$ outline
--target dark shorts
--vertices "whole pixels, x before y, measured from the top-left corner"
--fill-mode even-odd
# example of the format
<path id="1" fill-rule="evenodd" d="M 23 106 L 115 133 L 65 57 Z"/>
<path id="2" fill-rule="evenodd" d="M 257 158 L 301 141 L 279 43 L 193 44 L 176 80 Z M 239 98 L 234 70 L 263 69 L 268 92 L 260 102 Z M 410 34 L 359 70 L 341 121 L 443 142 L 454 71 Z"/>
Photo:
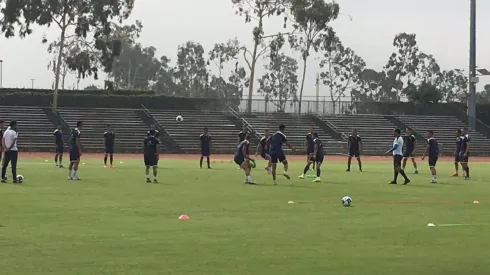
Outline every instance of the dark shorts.
<path id="1" fill-rule="evenodd" d="M 158 161 L 157 156 L 156 154 L 144 154 L 144 162 L 145 166 L 149 167 L 151 166 L 153 167 L 158 165 Z"/>
<path id="2" fill-rule="evenodd" d="M 468 156 L 464 157 L 466 156 L 460 156 L 460 162 L 463 163 L 468 163 L 469 161 L 469 154 Z"/>
<path id="3" fill-rule="evenodd" d="M 360 157 L 360 151 L 357 149 L 352 149 L 350 150 L 349 151 L 349 156 L 352 157 L 356 157 L 356 158 Z"/>
<path id="4" fill-rule="evenodd" d="M 269 160 L 270 159 L 270 155 L 269 154 L 265 152 L 261 152 L 261 157 L 266 160 Z"/>
<path id="5" fill-rule="evenodd" d="M 70 153 L 70 162 L 80 161 L 80 152 L 76 149 L 71 149 L 69 153 Z"/>
<path id="6" fill-rule="evenodd" d="M 413 150 L 409 150 L 411 151 L 405 151 L 403 157 L 406 158 L 413 158 Z"/>
<path id="7" fill-rule="evenodd" d="M 438 159 L 438 157 L 429 157 L 428 161 L 429 167 L 435 167 Z"/>
<path id="8" fill-rule="evenodd" d="M 402 161 L 403 157 L 402 155 L 393 155 L 393 162 L 394 166 L 400 166 L 402 165 Z"/>
<path id="9" fill-rule="evenodd" d="M 59 145 L 56 145 L 56 151 L 55 149 L 56 154 L 62 154 L 64 151 L 64 147 L 61 143 L 61 145 L 57 144 Z"/>
<path id="10" fill-rule="evenodd" d="M 114 154 L 114 150 L 115 151 L 113 146 L 111 147 L 105 147 L 105 154 Z"/>
<path id="11" fill-rule="evenodd" d="M 210 155 L 210 149 L 208 148 L 201 148 L 201 156 L 205 157 L 209 157 Z"/>
<path id="12" fill-rule="evenodd" d="M 236 164 L 241 166 L 241 164 L 246 160 L 242 157 L 236 156 L 234 157 L 234 161 Z"/>
<path id="13" fill-rule="evenodd" d="M 456 162 L 460 162 L 461 160 L 461 156 L 460 158 L 459 154 L 456 154 L 454 157 L 454 161 Z"/>
<path id="14" fill-rule="evenodd" d="M 284 153 L 285 152 L 272 152 L 270 153 L 271 163 L 276 164 L 279 162 L 283 162 L 286 161 L 286 157 Z"/>
<path id="15" fill-rule="evenodd" d="M 321 163 L 319 164 L 323 163 L 324 159 L 324 155 L 317 155 L 314 161 L 317 163 Z"/>

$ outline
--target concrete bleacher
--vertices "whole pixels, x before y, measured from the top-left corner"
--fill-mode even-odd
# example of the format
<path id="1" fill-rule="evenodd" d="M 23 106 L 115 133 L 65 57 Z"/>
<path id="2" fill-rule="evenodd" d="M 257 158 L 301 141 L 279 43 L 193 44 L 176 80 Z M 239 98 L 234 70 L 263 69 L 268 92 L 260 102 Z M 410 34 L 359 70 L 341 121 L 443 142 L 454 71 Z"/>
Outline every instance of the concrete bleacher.
<path id="1" fill-rule="evenodd" d="M 53 137 L 53 133 L 55 128 L 44 112 L 42 108 L 36 107 L 0 106 L 0 119 L 5 120 L 5 131 L 12 119 L 18 122 L 18 133 L 19 137 L 18 142 L 19 151 L 41 151 L 45 152 L 54 151 L 55 149 Z"/>
<path id="2" fill-rule="evenodd" d="M 168 110 L 149 110 L 153 117 L 162 125 L 165 130 L 174 140 L 179 146 L 183 150 L 187 153 L 198 153 L 200 149 L 199 135 L 203 133 L 204 126 L 208 128 L 208 132 L 212 139 L 212 153 L 232 153 L 236 150 L 237 140 L 237 135 L 240 130 L 221 112 L 215 111 L 190 111 Z M 176 122 L 176 118 L 180 114 L 185 120 L 180 123 Z"/>
<path id="3" fill-rule="evenodd" d="M 335 126 L 334 130 L 345 136 L 351 135 L 352 129 L 357 129 L 357 134 L 362 137 L 363 145 L 363 154 L 373 155 L 382 154 L 392 145 L 393 139 L 393 130 L 397 127 L 383 116 L 379 115 L 340 115 L 336 116 L 328 115 L 320 117 L 324 120 Z M 347 151 L 343 152 L 347 154 Z"/>
<path id="4" fill-rule="evenodd" d="M 103 135 L 109 123 L 116 135 L 115 149 L 116 153 L 131 152 L 142 152 L 143 140 L 148 130 L 147 125 L 140 119 L 135 110 L 129 109 L 108 109 L 72 108 L 58 108 L 59 113 L 68 124 L 70 128 L 76 128 L 76 121 L 83 121 L 83 127 L 81 130 L 82 135 L 81 137 L 83 149 L 92 152 L 104 152 Z"/>
<path id="5" fill-rule="evenodd" d="M 271 134 L 278 130 L 278 126 L 283 123 L 286 127 L 284 134 L 287 136 L 289 142 L 298 149 L 303 150 L 306 136 L 310 128 L 314 128 L 323 142 L 328 154 L 338 154 L 342 152 L 342 146 L 345 146 L 345 143 L 340 143 L 334 139 L 332 137 L 322 130 L 312 121 L 306 116 L 299 116 L 283 113 L 254 113 L 250 114 L 242 114 L 242 117 L 251 125 L 254 130 L 262 135 L 267 128 Z"/>
<path id="6" fill-rule="evenodd" d="M 452 116 L 432 116 L 410 115 L 397 115 L 396 117 L 410 127 L 424 136 L 427 130 L 433 130 L 435 137 L 438 141 L 444 155 L 452 155 L 455 150 L 455 146 L 456 130 L 466 126 L 464 123 L 457 118 Z M 490 154 L 490 141 L 477 131 L 469 131 L 471 143 L 470 151 L 486 155 Z"/>

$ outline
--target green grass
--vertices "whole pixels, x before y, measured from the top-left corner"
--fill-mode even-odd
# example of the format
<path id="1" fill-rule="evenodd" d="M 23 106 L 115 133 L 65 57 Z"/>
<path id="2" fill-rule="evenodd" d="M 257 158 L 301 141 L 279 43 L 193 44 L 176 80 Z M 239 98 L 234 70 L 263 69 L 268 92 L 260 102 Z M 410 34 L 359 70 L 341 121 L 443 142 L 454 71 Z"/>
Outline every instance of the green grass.
<path id="1" fill-rule="evenodd" d="M 214 163 L 214 170 L 196 170 L 196 161 L 165 160 L 160 163 L 160 184 L 145 184 L 142 161 L 126 160 L 115 169 L 105 169 L 100 166 L 100 160 L 86 159 L 79 172 L 82 182 L 67 181 L 67 170 L 55 169 L 51 163 L 24 158 L 19 169 L 26 179 L 22 186 L 10 184 L 0 186 L 0 274 L 13 274 L 232 274 L 301 274 L 305 275 L 346 274 L 435 275 L 487 274 L 490 263 L 488 255 L 490 244 L 490 207 L 486 200 L 490 192 L 488 164 L 472 163 L 472 181 L 447 177 L 452 171 L 452 163 L 439 163 L 439 185 L 429 184 L 431 178 L 426 164 L 421 164 L 421 175 L 411 175 L 413 182 L 410 186 L 392 186 L 387 184 L 392 176 L 390 162 L 366 163 L 362 174 L 356 171 L 346 174 L 344 163 L 325 163 L 321 184 L 295 178 L 303 168 L 303 162 L 294 162 L 289 169 L 293 178 L 289 181 L 281 177 L 278 186 L 272 186 L 270 178 L 262 168 L 265 162 L 259 161 L 253 175 L 259 186 L 245 186 L 243 173 L 230 163 Z M 352 196 L 354 203 L 350 208 L 340 206 L 340 198 L 345 195 Z M 430 222 L 437 224 L 473 224 L 468 226 L 441 227 L 429 228 L 425 226 Z M 184 213 L 191 217 L 187 222 L 176 218 Z M 472 204 L 477 199 L 481 204 Z"/>

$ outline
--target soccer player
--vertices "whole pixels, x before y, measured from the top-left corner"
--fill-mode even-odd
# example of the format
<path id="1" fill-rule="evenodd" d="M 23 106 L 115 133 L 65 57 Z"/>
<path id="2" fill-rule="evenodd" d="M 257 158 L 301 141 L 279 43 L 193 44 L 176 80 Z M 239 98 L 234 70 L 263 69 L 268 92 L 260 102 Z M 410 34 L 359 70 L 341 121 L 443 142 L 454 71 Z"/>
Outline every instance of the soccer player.
<path id="1" fill-rule="evenodd" d="M 312 163 L 316 163 L 316 176 L 317 176 L 313 182 L 321 182 L 320 176 L 321 174 L 321 166 L 323 162 L 324 158 L 324 150 L 323 145 L 320 139 L 319 138 L 317 133 L 313 133 L 313 135 L 314 149 L 309 158 L 307 164 L 304 169 L 303 173 L 304 174 L 299 177 L 300 179 L 304 179 L 305 175 L 309 169 L 309 167 Z"/>
<path id="2" fill-rule="evenodd" d="M 270 135 L 268 130 L 265 130 L 264 136 L 261 139 L 256 149 L 256 154 L 254 155 L 258 156 L 259 152 L 259 148 L 260 150 L 260 155 L 263 159 L 268 161 L 268 165 L 264 168 L 270 175 L 271 171 L 271 164 L 269 152 L 270 140 Z"/>
<path id="3" fill-rule="evenodd" d="M 238 144 L 239 144 L 246 139 L 246 135 L 248 134 L 248 130 L 246 126 L 243 126 L 243 130 L 238 133 Z"/>
<path id="4" fill-rule="evenodd" d="M 359 168 L 359 171 L 363 172 L 362 171 L 362 163 L 360 157 L 360 151 L 362 151 L 362 140 L 361 138 L 357 133 L 356 129 L 352 129 L 352 133 L 349 137 L 348 142 L 349 153 L 348 158 L 348 164 L 347 162 L 348 167 L 346 171 L 348 172 L 350 171 L 351 163 L 351 158 L 355 156 L 357 160 Z"/>
<path id="5" fill-rule="evenodd" d="M 199 139 L 200 139 L 201 154 L 200 161 L 200 168 L 202 169 L 203 158 L 206 157 L 208 170 L 209 169 L 211 169 L 210 164 L 210 154 L 212 142 L 212 138 L 211 137 L 208 133 L 208 129 L 206 126 L 204 129 L 204 133 L 200 135 Z"/>
<path id="6" fill-rule="evenodd" d="M 54 140 L 56 149 L 55 154 L 55 163 L 56 167 L 63 168 L 62 161 L 64 151 L 63 132 L 62 130 L 63 126 L 61 123 L 59 123 L 56 130 L 54 132 Z"/>
<path id="7" fill-rule="evenodd" d="M 402 165 L 403 153 L 403 139 L 401 136 L 401 130 L 399 129 L 395 129 L 393 133 L 394 136 L 393 147 L 385 153 L 393 153 L 394 174 L 394 178 L 392 182 L 389 183 L 392 184 L 397 184 L 397 179 L 399 174 L 403 175 L 404 181 L 404 185 L 411 183 L 409 179 L 406 175 L 404 171 L 401 166 Z"/>
<path id="8" fill-rule="evenodd" d="M 429 130 L 428 132 L 427 130 L 427 145 L 426 149 L 422 158 L 422 160 L 424 160 L 426 155 L 430 156 L 429 157 L 429 162 L 428 160 L 429 165 L 433 178 L 431 182 L 432 183 L 437 183 L 437 176 L 436 169 L 435 167 L 438 159 L 439 153 L 439 149 L 437 140 L 433 137 L 434 135 L 433 131 Z"/>
<path id="9" fill-rule="evenodd" d="M 2 140 L 2 146 L 4 154 L 4 159 L 2 165 L 2 171 L 1 178 L 2 178 L 1 182 L 5 184 L 7 179 L 6 174 L 9 163 L 11 164 L 11 169 L 13 177 L 13 183 L 17 183 L 17 175 L 16 171 L 17 165 L 18 155 L 17 138 L 18 140 L 17 125 L 17 121 L 11 121 L 9 126 L 3 135 Z"/>
<path id="10" fill-rule="evenodd" d="M 3 141 L 3 136 L 4 132 L 3 131 L 4 125 L 4 121 L 2 120 L 0 120 L 0 163 L 1 163 L 3 151 L 3 144 L 2 139 Z"/>
<path id="11" fill-rule="evenodd" d="M 237 150 L 234 157 L 234 162 L 240 166 L 244 171 L 246 176 L 245 184 L 255 184 L 251 176 L 251 170 L 250 161 L 252 160 L 249 155 L 250 136 L 251 135 L 247 134 L 244 141 L 240 142 L 240 143 L 237 148 Z"/>
<path id="12" fill-rule="evenodd" d="M 146 175 L 146 182 L 151 183 L 149 172 L 151 166 L 153 169 L 153 183 L 158 183 L 157 178 L 157 167 L 159 159 L 159 154 L 160 150 L 159 148 L 160 140 L 156 137 L 154 135 L 150 135 L 145 138 L 143 143 L 144 147 L 144 161 L 146 169 L 145 173 Z"/>
<path id="13" fill-rule="evenodd" d="M 458 129 L 456 132 L 456 147 L 454 155 L 454 161 L 455 173 L 451 176 L 456 177 L 460 176 L 459 175 L 459 167 L 461 159 L 460 154 L 461 148 L 462 134 L 461 129 Z"/>
<path id="14" fill-rule="evenodd" d="M 110 167 L 114 169 L 113 160 L 113 156 L 115 149 L 115 141 L 116 135 L 113 130 L 112 131 L 111 125 L 107 125 L 107 130 L 104 134 L 104 145 L 105 149 L 104 164 L 104 168 L 107 167 L 107 161 L 108 155 L 110 158 Z"/>
<path id="15" fill-rule="evenodd" d="M 403 161 L 402 168 L 404 170 L 406 166 L 408 158 L 409 160 L 409 157 L 412 161 L 414 168 L 415 169 L 414 174 L 418 174 L 418 171 L 416 161 L 413 155 L 416 145 L 416 139 L 414 135 L 412 134 L 412 130 L 408 127 L 405 132 L 404 141 L 405 148 Z"/>
<path id="16" fill-rule="evenodd" d="M 305 146 L 306 151 L 307 155 L 307 164 L 310 160 L 311 156 L 312 153 L 313 155 L 314 147 L 314 143 L 313 141 L 315 137 L 314 138 L 314 133 L 315 133 L 313 128 L 310 128 L 310 130 L 308 134 L 306 135 Z M 313 162 L 313 171 L 315 168 L 315 162 Z"/>
<path id="17" fill-rule="evenodd" d="M 71 180 L 80 180 L 80 178 L 78 178 L 78 171 L 81 155 L 82 157 L 82 148 L 80 139 L 81 135 L 80 129 L 84 126 L 82 121 L 78 121 L 76 125 L 76 128 L 72 130 L 71 135 L 70 157 L 69 174 L 68 179 Z"/>
<path id="18" fill-rule="evenodd" d="M 469 160 L 470 142 L 470 138 L 467 132 L 467 128 L 464 128 L 460 131 L 462 131 L 461 143 L 460 154 L 459 152 L 460 157 L 460 161 L 462 166 L 465 173 L 464 179 L 469 181 L 470 177 L 468 162 Z"/>
<path id="19" fill-rule="evenodd" d="M 286 144 L 291 150 L 296 151 L 296 149 L 288 143 L 287 139 L 284 133 L 286 126 L 281 124 L 278 131 L 271 136 L 270 141 L 270 147 L 269 152 L 271 160 L 272 175 L 273 181 L 275 185 L 277 184 L 276 179 L 276 170 L 278 161 L 284 164 L 284 169 L 283 176 L 290 180 L 290 176 L 288 174 L 288 163 L 286 157 L 282 148 L 283 144 Z"/>
<path id="20" fill-rule="evenodd" d="M 150 129 L 147 133 L 147 137 L 152 136 L 157 137 L 155 138 L 159 138 L 159 131 L 157 130 L 156 129 L 155 125 L 151 125 L 150 128 Z"/>

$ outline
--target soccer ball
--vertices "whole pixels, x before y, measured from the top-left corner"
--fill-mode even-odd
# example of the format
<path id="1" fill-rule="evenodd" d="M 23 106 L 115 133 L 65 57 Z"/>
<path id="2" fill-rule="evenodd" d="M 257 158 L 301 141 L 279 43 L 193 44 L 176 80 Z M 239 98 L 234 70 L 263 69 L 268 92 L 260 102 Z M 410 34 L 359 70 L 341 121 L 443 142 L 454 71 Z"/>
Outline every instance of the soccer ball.
<path id="1" fill-rule="evenodd" d="M 17 175 L 17 181 L 20 183 L 22 183 L 24 179 L 24 176 L 22 175 Z"/>
<path id="2" fill-rule="evenodd" d="M 351 205 L 352 201 L 351 197 L 347 196 L 344 196 L 341 200 L 342 205 L 346 207 L 349 207 Z"/>
<path id="3" fill-rule="evenodd" d="M 177 123 L 178 122 L 182 122 L 183 121 L 183 117 L 180 115 L 179 114 L 176 118 Z"/>

